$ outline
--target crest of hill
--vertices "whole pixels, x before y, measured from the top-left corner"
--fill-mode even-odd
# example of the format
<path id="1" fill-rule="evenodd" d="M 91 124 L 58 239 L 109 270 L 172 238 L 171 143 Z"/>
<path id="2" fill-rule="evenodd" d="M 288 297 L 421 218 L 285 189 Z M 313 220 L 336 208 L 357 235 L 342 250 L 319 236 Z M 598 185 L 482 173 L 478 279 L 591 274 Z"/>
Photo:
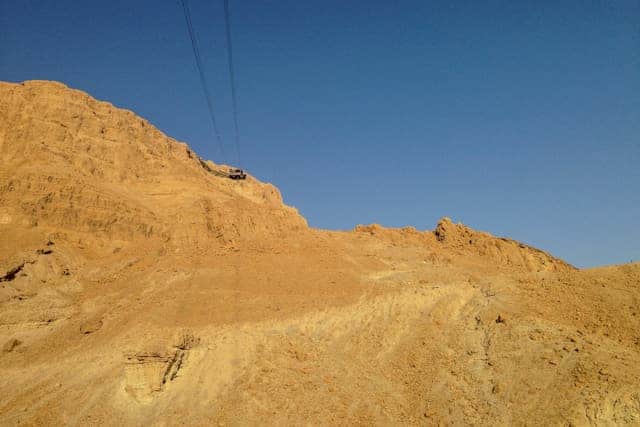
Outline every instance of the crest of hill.
<path id="1" fill-rule="evenodd" d="M 288 236 L 298 239 L 310 231 L 304 218 L 293 208 L 285 205 L 277 188 L 250 176 L 244 181 L 232 181 L 225 177 L 226 166 L 202 159 L 185 144 L 167 136 L 141 117 L 56 82 L 29 81 L 20 84 L 0 82 L 0 154 L 3 166 L 0 170 L 0 225 L 44 229 L 71 237 L 78 233 L 113 240 L 156 239 L 164 245 L 171 244 L 190 251 L 245 242 L 263 245 Z M 516 267 L 536 271 L 569 268 L 567 264 L 544 252 L 512 240 L 492 236 L 443 218 L 434 231 L 420 232 L 414 228 L 390 229 L 375 225 L 355 227 L 355 236 L 369 235 L 392 244 L 412 245 L 463 259 L 491 260 L 492 264 Z"/>
<path id="2" fill-rule="evenodd" d="M 294 208 L 285 205 L 277 188 L 249 176 L 245 182 L 234 182 L 224 178 L 225 167 L 201 159 L 186 144 L 168 137 L 147 121 L 131 112 L 97 100 L 82 91 L 71 89 L 60 83 L 45 81 L 29 81 L 20 84 L 0 82 L 0 154 L 3 166 L 0 172 L 0 216 L 5 224 L 59 228 L 125 239 L 157 237 L 166 240 L 182 240 L 197 244 L 214 240 L 228 243 L 239 239 L 267 235 L 280 235 L 297 229 L 306 229 L 306 222 Z"/>
<path id="3" fill-rule="evenodd" d="M 444 216 L 433 231 L 420 232 L 413 227 L 387 228 L 376 224 L 355 226 L 354 232 L 368 234 L 391 242 L 396 245 L 405 244 L 420 244 L 438 253 L 446 253 L 459 260 L 486 262 L 491 259 L 491 265 L 515 268 L 530 271 L 560 271 L 575 268 L 564 261 L 538 249 L 517 241 L 500 237 L 496 237 L 488 233 L 475 230 L 461 223 L 453 223 L 450 218 Z"/>

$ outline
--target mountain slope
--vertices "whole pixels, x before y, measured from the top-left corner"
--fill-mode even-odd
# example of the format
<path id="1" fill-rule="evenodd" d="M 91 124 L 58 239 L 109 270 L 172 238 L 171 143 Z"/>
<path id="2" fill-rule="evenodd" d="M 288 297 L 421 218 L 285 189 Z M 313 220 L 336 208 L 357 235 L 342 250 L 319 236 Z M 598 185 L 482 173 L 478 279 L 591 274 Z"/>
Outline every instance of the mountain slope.
<path id="1" fill-rule="evenodd" d="M 306 226 L 305 222 L 294 210 L 283 205 L 276 187 L 259 183 L 251 178 L 245 183 L 235 185 L 215 175 L 223 169 L 202 160 L 184 144 L 167 137 L 146 121 L 125 110 L 118 109 L 107 103 L 97 101 L 82 92 L 71 90 L 60 84 L 45 82 L 29 82 L 21 85 L 3 83 L 1 87 L 0 119 L 4 125 L 0 134 L 0 150 L 4 164 L 2 195 L 5 206 L 19 205 L 18 218 L 31 223 L 40 222 L 49 225 L 117 238 L 145 237 L 201 239 L 208 242 L 213 237 L 219 240 L 232 239 L 244 231 L 254 234 L 266 231 L 265 227 L 282 232 Z M 176 223 L 180 224 L 189 222 L 189 236 L 176 235 Z M 11 212 L 4 212 L 5 219 L 11 217 Z M 198 221 L 197 227 L 192 227 L 194 219 Z"/>
<path id="2" fill-rule="evenodd" d="M 0 83 L 0 341 L 0 414 L 4 424 L 96 423 L 101 424 L 345 424 L 640 424 L 640 265 L 634 264 L 581 271 L 541 250 L 442 219 L 432 232 L 367 225 L 344 232 L 311 229 L 295 209 L 284 205 L 277 189 L 252 177 L 241 183 L 224 178 L 226 167 L 199 158 L 188 146 L 166 136 L 141 117 L 54 82 L 34 81 L 20 84 Z"/>

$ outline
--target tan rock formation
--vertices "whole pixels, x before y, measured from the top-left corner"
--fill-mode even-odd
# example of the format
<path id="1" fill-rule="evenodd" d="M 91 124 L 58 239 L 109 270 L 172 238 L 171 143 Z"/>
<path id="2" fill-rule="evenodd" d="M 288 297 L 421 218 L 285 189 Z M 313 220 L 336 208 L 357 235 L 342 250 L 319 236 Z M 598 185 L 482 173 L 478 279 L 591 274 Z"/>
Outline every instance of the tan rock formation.
<path id="1" fill-rule="evenodd" d="M 183 425 L 363 425 L 639 425 L 640 416 L 640 264 L 579 270 L 538 249 L 442 219 L 433 231 L 368 225 L 346 232 L 312 230 L 294 208 L 284 205 L 277 189 L 250 176 L 245 182 L 224 178 L 225 167 L 200 158 L 185 144 L 169 138 L 141 117 L 58 83 L 38 81 L 0 84 L 0 344 L 0 424 Z"/>

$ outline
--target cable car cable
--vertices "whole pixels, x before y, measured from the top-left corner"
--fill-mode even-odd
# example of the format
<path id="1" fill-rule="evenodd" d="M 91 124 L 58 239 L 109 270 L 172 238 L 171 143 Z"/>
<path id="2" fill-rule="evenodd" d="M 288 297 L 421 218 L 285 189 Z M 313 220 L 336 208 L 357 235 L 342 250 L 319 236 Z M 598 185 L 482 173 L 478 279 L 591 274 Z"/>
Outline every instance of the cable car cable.
<path id="1" fill-rule="evenodd" d="M 205 75 L 204 75 L 202 63 L 198 46 L 197 38 L 194 32 L 187 0 L 181 0 L 182 5 L 188 30 L 197 67 L 201 84 L 207 105 L 214 133 L 220 149 L 221 156 L 224 157 L 224 148 L 216 120 L 212 102 Z"/>
<path id="2" fill-rule="evenodd" d="M 235 140 L 236 153 L 239 167 L 241 168 L 239 133 L 237 102 L 235 78 L 233 56 L 231 33 L 231 28 L 229 6 L 229 0 L 224 0 L 224 13 L 226 32 L 227 51 L 230 82 L 232 100 L 233 118 L 234 122 Z"/>

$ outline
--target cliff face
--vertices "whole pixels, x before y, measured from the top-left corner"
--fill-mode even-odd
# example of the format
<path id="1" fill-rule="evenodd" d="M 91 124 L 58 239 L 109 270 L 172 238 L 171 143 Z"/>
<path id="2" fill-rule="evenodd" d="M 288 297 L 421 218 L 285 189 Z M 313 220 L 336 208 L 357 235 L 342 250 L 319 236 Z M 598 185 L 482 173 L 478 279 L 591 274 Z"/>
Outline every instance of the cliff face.
<path id="1" fill-rule="evenodd" d="M 233 182 L 220 176 L 223 167 L 202 160 L 185 144 L 169 138 L 145 120 L 126 110 L 119 109 L 108 103 L 99 101 L 82 92 L 70 89 L 59 83 L 33 81 L 20 84 L 0 83 L 0 155 L 4 164 L 0 171 L 0 219 L 7 224 L 15 222 L 24 225 L 35 225 L 120 239 L 130 239 L 140 237 L 195 242 L 201 245 L 227 242 L 240 239 L 262 239 L 306 228 L 306 222 L 294 209 L 284 205 L 277 189 L 269 184 L 264 184 L 250 177 L 245 182 Z"/>

